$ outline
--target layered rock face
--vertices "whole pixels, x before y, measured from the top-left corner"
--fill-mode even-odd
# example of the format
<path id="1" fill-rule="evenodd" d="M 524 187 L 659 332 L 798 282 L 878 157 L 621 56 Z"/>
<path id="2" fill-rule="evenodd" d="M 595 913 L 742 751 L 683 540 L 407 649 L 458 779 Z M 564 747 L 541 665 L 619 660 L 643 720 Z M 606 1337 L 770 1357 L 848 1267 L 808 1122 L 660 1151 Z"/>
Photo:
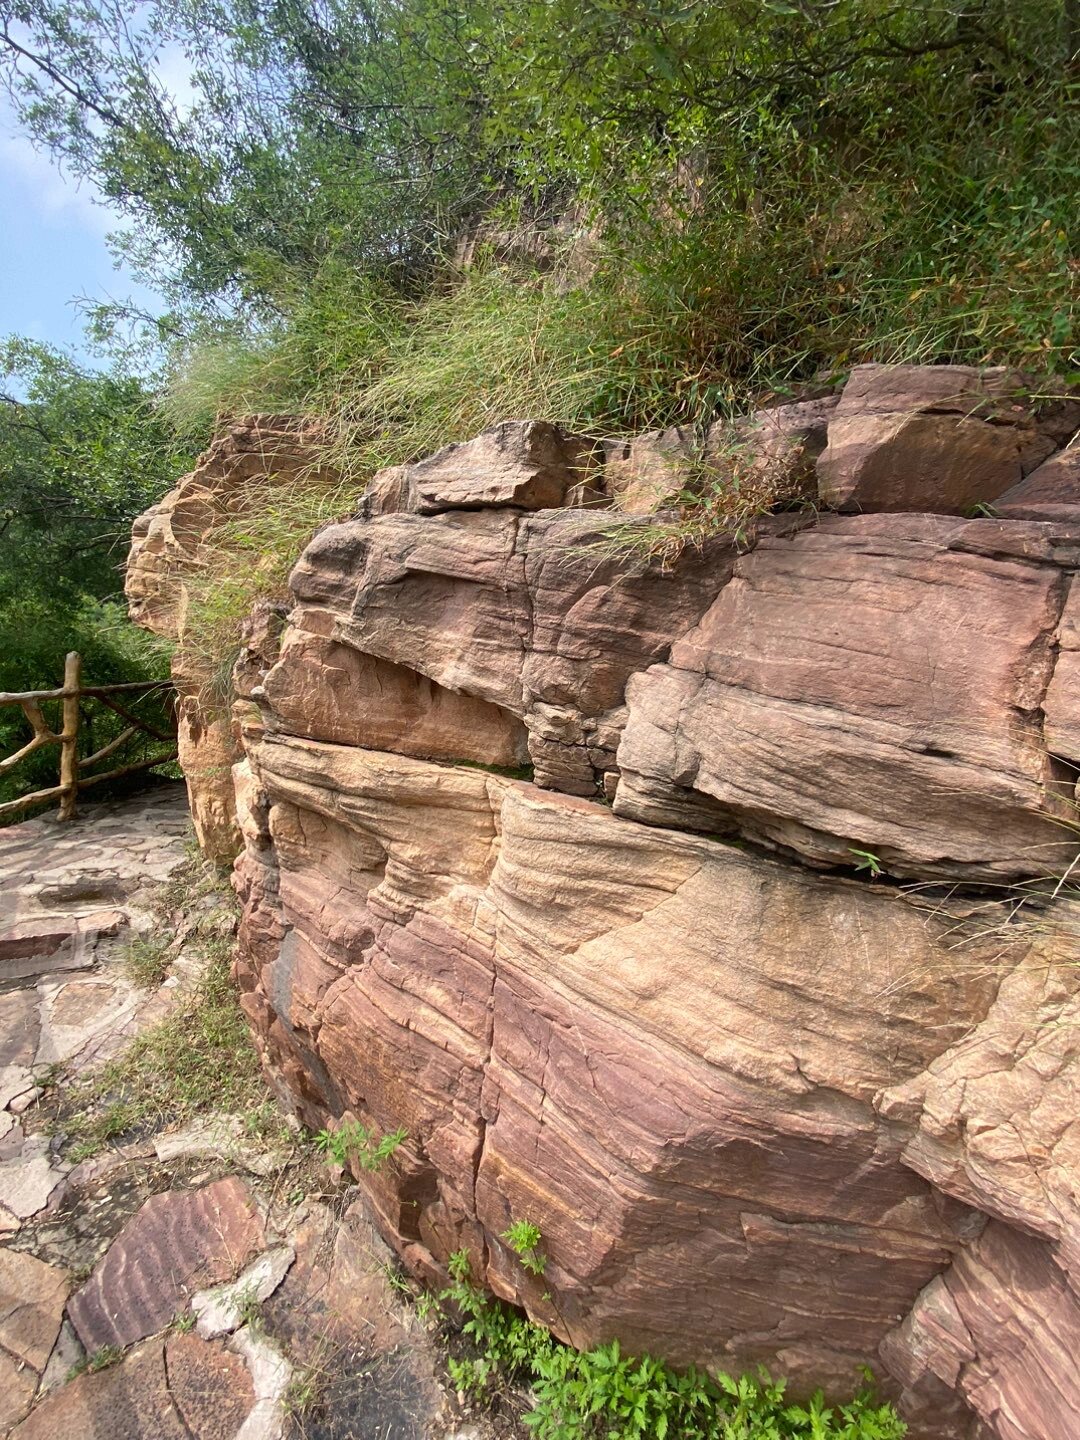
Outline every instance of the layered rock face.
<path id="1" fill-rule="evenodd" d="M 194 826 L 202 851 L 220 864 L 233 861 L 240 844 L 230 768 L 240 756 L 227 711 L 208 706 L 201 697 L 207 677 L 205 657 L 196 656 L 189 641 L 187 620 L 191 589 L 206 566 L 208 544 L 215 529 L 240 513 L 255 491 L 270 481 L 281 485 L 318 467 L 318 427 L 298 418 L 261 415 L 227 427 L 196 465 L 161 502 L 135 521 L 124 583 L 132 620 L 178 645 L 172 667 L 178 695 L 178 755 L 187 783 Z"/>
<path id="2" fill-rule="evenodd" d="M 582 1347 L 617 1335 L 629 1349 L 735 1370 L 763 1362 L 801 1388 L 851 1389 L 869 1363 L 902 1406 L 917 1440 L 1069 1440 L 1080 1424 L 1077 1077 L 1080 908 L 1063 876 L 1073 861 L 1080 726 L 1075 670 L 1080 494 L 1067 486 L 1069 403 L 1041 411 L 1006 373 L 861 367 L 842 394 L 763 412 L 735 438 L 755 473 L 777 463 L 841 515 L 805 509 L 766 517 L 740 545 L 718 538 L 675 554 L 648 546 L 648 508 L 679 492 L 700 457 L 677 431 L 609 445 L 522 421 L 377 478 L 355 519 L 322 529 L 295 567 L 288 620 L 263 613 L 235 673 L 244 757 L 232 773 L 244 848 L 235 874 L 244 909 L 238 979 L 270 1076 L 308 1125 L 350 1117 L 409 1139 L 369 1185 L 382 1227 L 414 1272 L 433 1278 L 465 1247 L 476 1278 Z M 502 1236 L 519 1219 L 540 1226 L 546 1271 L 531 1277 Z M 999 500 L 1000 515 L 953 513 Z M 728 454 L 728 439 L 708 435 L 705 451 Z"/>

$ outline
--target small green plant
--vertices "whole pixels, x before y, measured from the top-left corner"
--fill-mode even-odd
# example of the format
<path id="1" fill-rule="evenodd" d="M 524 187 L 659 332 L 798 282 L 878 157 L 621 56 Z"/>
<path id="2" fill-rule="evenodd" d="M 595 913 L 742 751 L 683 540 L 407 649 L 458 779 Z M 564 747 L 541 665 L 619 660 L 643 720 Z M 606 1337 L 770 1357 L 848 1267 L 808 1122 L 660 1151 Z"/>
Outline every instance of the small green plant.
<path id="1" fill-rule="evenodd" d="M 377 1173 L 407 1138 L 408 1132 L 402 1128 L 375 1141 L 373 1132 L 356 1120 L 340 1124 L 335 1130 L 323 1129 L 314 1135 L 314 1144 L 337 1165 L 344 1167 L 354 1160 L 368 1173 Z"/>
<path id="2" fill-rule="evenodd" d="M 849 847 L 849 853 L 856 857 L 857 862 L 854 868 L 858 871 L 867 871 L 872 878 L 878 878 L 883 872 L 882 863 L 877 855 L 870 851 Z"/>
<path id="3" fill-rule="evenodd" d="M 177 1333 L 188 1333 L 195 1327 L 195 1315 L 190 1311 L 183 1311 L 176 1314 L 172 1322 L 172 1329 Z"/>
<path id="4" fill-rule="evenodd" d="M 398 1294 L 411 1296 L 412 1290 L 408 1279 L 393 1261 L 387 1261 L 380 1268 L 389 1287 Z"/>
<path id="5" fill-rule="evenodd" d="M 310 1417 L 322 1408 L 322 1401 L 327 1382 L 327 1374 L 321 1366 L 309 1365 L 294 1369 L 283 1396 L 283 1407 L 286 1415 L 297 1420 L 302 1420 Z"/>
<path id="6" fill-rule="evenodd" d="M 101 1347 L 72 1367 L 68 1372 L 67 1379 L 70 1380 L 82 1374 L 93 1374 L 109 1367 L 121 1360 L 125 1354 L 122 1347 L 115 1345 L 106 1345 Z"/>
<path id="7" fill-rule="evenodd" d="M 514 1221 L 501 1236 L 518 1257 L 523 1267 L 531 1273 L 538 1276 L 544 1273 L 548 1258 L 538 1251 L 543 1236 L 538 1226 L 526 1220 Z"/>
<path id="8" fill-rule="evenodd" d="M 436 1297 L 428 1293 L 425 1293 L 416 1298 L 415 1307 L 418 1316 L 422 1321 L 426 1322 L 433 1317 L 439 1322 L 443 1319 L 444 1313 L 440 1304 Z"/>
<path id="9" fill-rule="evenodd" d="M 254 1287 L 247 1287 L 237 1294 L 234 1301 L 235 1309 L 241 1325 L 247 1326 L 252 1332 L 260 1332 L 264 1327 L 264 1319 L 260 1300 Z"/>
<path id="10" fill-rule="evenodd" d="M 762 1371 L 756 1376 L 713 1375 L 693 1367 L 681 1374 L 653 1356 L 624 1356 L 617 1340 L 581 1353 L 555 1339 L 547 1330 L 500 1301 L 489 1299 L 471 1283 L 468 1254 L 461 1250 L 449 1258 L 450 1283 L 439 1299 L 452 1302 L 464 1318 L 462 1328 L 476 1354 L 448 1359 L 448 1369 L 459 1391 L 482 1394 L 498 1375 L 531 1385 L 533 1407 L 524 1421 L 540 1440 L 902 1440 L 907 1428 L 889 1405 L 878 1403 L 869 1387 L 846 1404 L 829 1405 L 819 1392 L 802 1405 L 787 1402 L 784 1383 Z"/>
<path id="11" fill-rule="evenodd" d="M 126 950 L 123 962 L 125 974 L 132 984 L 143 989 L 156 989 L 167 977 L 172 958 L 169 940 L 163 936 L 141 935 L 133 938 Z"/>

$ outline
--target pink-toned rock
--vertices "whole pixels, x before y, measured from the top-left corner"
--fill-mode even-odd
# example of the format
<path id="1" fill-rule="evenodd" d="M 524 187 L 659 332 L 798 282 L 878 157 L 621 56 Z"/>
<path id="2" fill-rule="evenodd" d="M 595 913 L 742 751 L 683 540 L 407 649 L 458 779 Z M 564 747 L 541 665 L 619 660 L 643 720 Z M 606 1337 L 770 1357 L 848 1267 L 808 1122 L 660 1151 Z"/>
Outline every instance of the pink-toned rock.
<path id="1" fill-rule="evenodd" d="M 245 1185 L 234 1176 L 194 1191 L 172 1191 L 152 1196 L 115 1239 L 85 1285 L 73 1296 L 67 1311 L 83 1345 L 91 1352 L 107 1345 L 128 1345 L 163 1328 L 185 1307 L 192 1292 L 231 1278 L 263 1244 L 262 1222 Z"/>
<path id="2" fill-rule="evenodd" d="M 228 714 L 207 714 L 197 695 L 187 695 L 180 699 L 178 709 L 178 756 L 187 787 L 192 820 L 202 853 L 219 864 L 231 863 L 240 848 L 230 769 L 240 756 Z"/>
<path id="3" fill-rule="evenodd" d="M 67 1274 L 26 1254 L 0 1248 L 0 1428 L 5 1432 L 26 1414 L 59 1333 L 69 1286 Z"/>
<path id="4" fill-rule="evenodd" d="M 920 1297 L 908 1319 L 882 1345 L 882 1358 L 903 1387 L 900 1404 L 913 1419 L 940 1412 L 942 1393 L 961 1396 L 982 1424 L 974 1433 L 1002 1440 L 1074 1440 L 1080 1408 L 1080 1370 L 1076 1363 L 1075 1337 L 1080 1329 L 1080 1297 L 1066 1270 L 1057 1265 L 1050 1250 L 1020 1230 L 993 1222 Z M 957 1416 L 947 1434 L 963 1436 L 974 1432 Z"/>
<path id="5" fill-rule="evenodd" d="M 700 485 L 702 477 L 719 479 L 732 471 L 740 475 L 775 475 L 789 489 L 814 476 L 814 462 L 825 446 L 829 419 L 839 398 L 831 395 L 816 399 L 783 403 L 758 411 L 733 423 L 716 422 L 702 440 L 697 440 L 691 427 L 676 426 L 606 443 L 602 485 L 620 511 L 639 517 L 675 506 L 683 493 Z"/>
<path id="6" fill-rule="evenodd" d="M 241 1358 L 215 1343 L 208 1343 L 189 1333 L 171 1334 L 165 1341 L 164 1356 L 169 1398 L 182 1419 L 186 1436 L 199 1440 L 235 1440 L 256 1398 L 251 1377 Z"/>
<path id="7" fill-rule="evenodd" d="M 182 478 L 171 492 L 134 522 L 124 584 L 132 620 L 175 641 L 181 639 L 188 600 L 186 579 L 202 565 L 201 548 L 211 531 L 240 510 L 271 479 L 281 484 L 299 473 L 316 471 L 322 430 L 317 423 L 302 418 L 259 415 L 228 427 L 198 459 L 192 473 Z"/>
<path id="8" fill-rule="evenodd" d="M 944 1192 L 1041 1237 L 1059 1248 L 1066 1266 L 1080 1273 L 1080 1195 L 1075 1184 L 1080 1164 L 1080 979 L 1074 960 L 1080 946 L 1080 902 L 1058 900 L 1053 929 L 1046 927 L 1043 915 L 1030 906 L 1017 910 L 1014 901 L 983 907 L 984 922 L 992 933 L 994 924 L 1035 942 L 1029 961 L 1003 975 L 993 1007 L 961 1044 L 942 1053 L 924 1073 L 886 1092 L 878 1103 L 882 1114 L 914 1128 L 904 1150 L 904 1162 Z"/>
<path id="9" fill-rule="evenodd" d="M 818 461 L 819 492 L 823 504 L 839 510 L 956 513 L 997 500 L 1053 451 L 1057 439 L 1040 428 L 1036 405 L 1029 400 L 1033 382 L 1017 372 L 961 366 L 889 366 L 876 364 L 855 366 L 829 424 L 827 447 Z"/>
<path id="10" fill-rule="evenodd" d="M 852 865 L 867 851 L 894 875 L 1016 878 L 1047 873 L 1071 860 L 1069 772 L 1049 754 L 1041 710 L 1055 664 L 1054 637 L 1065 594 L 1064 566 L 1076 564 L 1080 526 L 1063 532 L 1050 525 L 923 516 L 869 517 L 827 520 L 788 539 L 765 539 L 744 559 L 698 627 L 672 646 L 671 661 L 631 680 L 629 718 L 617 756 L 621 776 L 614 809 L 626 817 L 711 831 L 730 830 L 789 849 L 817 863 Z"/>
<path id="11" fill-rule="evenodd" d="M 1080 974 L 1074 961 L 1080 945 L 1080 902 L 1058 901 L 1052 928 L 1036 905 L 1010 899 L 982 906 L 984 927 L 1028 939 L 1033 948 L 1023 963 L 1003 975 L 993 1006 L 967 1037 L 938 1056 L 922 1074 L 884 1093 L 877 1104 L 882 1114 L 909 1131 L 903 1160 L 942 1192 L 995 1217 L 981 1237 L 920 1298 L 908 1319 L 883 1343 L 882 1358 L 905 1389 L 913 1414 L 932 1403 L 939 1387 L 955 1388 L 1000 1440 L 1070 1440 L 1080 1408 L 1080 1374 L 1076 1366 L 1074 1338 L 1080 1331 L 1080 1190 Z"/>
<path id="12" fill-rule="evenodd" d="M 997 513 L 1014 518 L 1049 518 L 1066 517 L 1080 506 L 1080 437 L 1076 437 L 1068 447 L 1053 455 L 1019 483 L 1004 493 L 994 507 Z"/>
<path id="13" fill-rule="evenodd" d="M 618 1336 L 626 1348 L 738 1371 L 762 1362 L 801 1389 L 851 1390 L 860 1364 L 877 1364 L 920 1440 L 1066 1440 L 1075 1417 L 1078 1253 L 1077 912 L 1067 881 L 1008 887 L 1070 868 L 1079 728 L 1075 599 L 1080 523 L 1057 502 L 978 520 L 919 513 L 765 520 L 749 555 L 719 539 L 654 563 L 632 556 L 634 518 L 570 508 L 603 491 L 649 481 L 648 464 L 684 452 L 646 436 L 545 500 L 544 459 L 522 425 L 377 477 L 354 520 L 321 530 L 297 564 L 288 626 L 259 617 L 238 667 L 235 730 L 248 755 L 232 772 L 245 848 L 234 877 L 243 908 L 236 976 L 265 1064 L 306 1125 L 351 1119 L 408 1138 L 367 1186 L 381 1228 L 414 1273 L 438 1285 L 453 1251 L 468 1250 L 475 1278 L 582 1346 Z M 838 503 L 890 510 L 960 508 L 1039 468 L 1076 427 L 1068 402 L 1039 410 L 1014 374 L 947 367 L 863 367 L 839 399 L 781 408 L 742 426 L 747 452 L 802 479 L 830 425 L 823 474 L 853 487 Z M 271 1307 L 326 1284 L 334 1303 L 292 1337 L 306 1351 L 368 1285 L 362 1268 L 326 1275 L 321 1241 L 310 1234 Z M 502 1238 L 522 1218 L 542 1229 L 545 1275 L 530 1277 Z M 438 759 L 513 764 L 525 746 L 543 788 Z M 726 460 L 731 431 L 706 438 Z M 874 870 L 921 882 L 904 892 Z"/>
<path id="14" fill-rule="evenodd" d="M 728 1367 L 766 1361 L 806 1382 L 843 1385 L 982 1221 L 961 1205 L 944 1205 L 899 1159 L 904 1135 L 874 1117 L 873 1096 L 903 1076 L 914 1077 L 986 1015 L 1010 947 L 974 940 L 961 961 L 952 948 L 962 913 L 936 919 L 890 891 L 815 877 L 714 842 L 621 822 L 603 807 L 486 774 L 269 735 L 254 756 L 268 798 L 277 880 L 248 895 L 249 920 L 264 938 L 249 952 L 249 1009 L 279 1076 L 304 1076 L 294 1096 L 309 1124 L 344 1110 L 385 1131 L 405 1126 L 410 1138 L 371 1186 L 382 1224 L 411 1264 L 427 1274 L 464 1244 L 487 1281 L 584 1345 L 619 1333 L 627 1345 Z M 542 1285 L 532 1283 L 498 1236 L 520 1217 L 540 1225 L 549 1261 Z"/>
<path id="15" fill-rule="evenodd" d="M 124 583 L 131 617 L 135 622 L 178 643 L 172 669 L 178 692 L 178 751 L 188 790 L 192 817 L 200 847 L 215 863 L 231 863 L 240 847 L 229 773 L 239 754 L 227 712 L 207 703 L 205 696 L 216 680 L 211 665 L 185 645 L 191 581 L 203 571 L 215 528 L 243 512 L 245 506 L 265 504 L 263 490 L 305 477 L 305 483 L 330 483 L 333 477 L 319 468 L 320 424 L 303 418 L 260 415 L 229 426 L 199 458 L 194 469 L 162 501 L 135 521 Z"/>
<path id="16" fill-rule="evenodd" d="M 596 443 L 583 437 L 571 435 L 546 422 L 535 420 L 499 422 L 468 442 L 449 445 L 432 456 L 404 467 L 403 482 L 407 489 L 410 508 L 426 515 L 448 510 L 499 507 L 539 510 L 562 507 L 569 491 L 587 477 Z"/>
<path id="17" fill-rule="evenodd" d="M 621 513 L 638 516 L 650 515 L 673 505 L 689 483 L 695 446 L 692 430 L 679 426 L 605 442 L 603 480 L 606 489 Z"/>
<path id="18" fill-rule="evenodd" d="M 277 601 L 259 600 L 242 627 L 243 646 L 232 672 L 233 689 L 238 699 L 250 701 L 257 688 L 261 686 L 266 673 L 277 660 L 289 607 Z"/>
<path id="19" fill-rule="evenodd" d="M 148 1341 L 116 1364 L 92 1374 L 84 1374 L 50 1393 L 12 1433 L 14 1440 L 56 1440 L 57 1435 L 89 1440 L 233 1440 L 255 1402 L 253 1387 L 243 1361 L 216 1343 L 207 1343 L 188 1333 Z"/>
<path id="20" fill-rule="evenodd" d="M 1050 752 L 1065 759 L 1075 770 L 1080 771 L 1080 583 L 1074 574 L 1070 582 L 1069 594 L 1063 609 L 1057 635 L 1058 647 L 1057 661 L 1043 704 L 1046 744 Z"/>
<path id="21" fill-rule="evenodd" d="M 319 634 L 331 617 L 325 612 L 299 610 L 294 615 L 277 663 L 268 674 L 262 692 L 273 711 L 274 721 L 289 733 L 321 740 L 388 750 L 434 759 L 463 759 L 510 767 L 529 763 L 526 729 L 518 718 L 495 704 L 445 688 L 413 670 L 367 655 L 344 643 Z"/>
<path id="22" fill-rule="evenodd" d="M 281 660 L 263 682 L 274 724 L 322 739 L 374 744 L 405 753 L 445 755 L 461 744 L 459 756 L 492 764 L 520 763 L 522 720 L 538 782 L 577 793 L 595 793 L 604 771 L 613 768 L 627 677 L 667 652 L 671 636 L 693 624 L 730 571 L 735 552 L 722 539 L 688 555 L 674 572 L 657 561 L 608 554 L 602 546 L 606 522 L 587 512 L 567 510 L 530 516 L 504 510 L 429 516 L 394 514 L 327 527 L 308 545 L 293 574 L 291 585 L 300 602 L 283 640 Z"/>

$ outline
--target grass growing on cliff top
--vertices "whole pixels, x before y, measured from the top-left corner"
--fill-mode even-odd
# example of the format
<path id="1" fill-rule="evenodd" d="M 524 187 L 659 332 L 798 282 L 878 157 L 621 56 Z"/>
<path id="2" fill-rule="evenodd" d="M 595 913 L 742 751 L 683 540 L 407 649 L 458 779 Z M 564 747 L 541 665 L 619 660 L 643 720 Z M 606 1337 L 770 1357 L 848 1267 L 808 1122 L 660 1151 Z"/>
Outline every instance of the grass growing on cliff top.
<path id="1" fill-rule="evenodd" d="M 1067 30 L 1039 4 L 968 6 L 772 5 L 767 18 L 739 3 L 656 11 L 638 6 L 444 6 L 411 0 L 375 10 L 386 30 L 353 24 L 347 9 L 329 20 L 336 47 L 307 79 L 312 95 L 335 74 L 334 100 L 297 154 L 319 175 L 322 216 L 310 252 L 303 243 L 307 211 L 260 215 L 258 251 L 240 265 L 259 305 L 184 340 L 164 404 L 179 431 L 203 441 L 220 413 L 285 408 L 323 416 L 341 492 L 305 495 L 302 481 L 214 539 L 218 555 L 192 603 L 191 632 L 209 673 L 222 675 L 250 601 L 281 592 L 289 568 L 316 523 L 350 508 L 379 467 L 412 460 L 508 417 L 539 416 L 601 436 L 678 423 L 696 428 L 807 381 L 836 380 L 859 361 L 1009 363 L 1065 378 L 1078 369 L 1076 188 L 1080 187 L 1080 110 Z M 345 94 L 389 128 L 350 130 L 347 164 L 327 140 L 325 118 Z M 414 173 L 419 135 L 437 134 L 438 174 L 406 194 L 399 177 Z M 696 511 L 690 535 L 730 525 L 727 507 Z M 409 265 L 384 263 L 387 224 Z M 288 115 L 291 130 L 308 117 L 306 89 Z M 394 177 L 389 192 L 371 175 L 387 162 Z M 289 48 L 299 27 L 288 25 L 277 39 Z"/>

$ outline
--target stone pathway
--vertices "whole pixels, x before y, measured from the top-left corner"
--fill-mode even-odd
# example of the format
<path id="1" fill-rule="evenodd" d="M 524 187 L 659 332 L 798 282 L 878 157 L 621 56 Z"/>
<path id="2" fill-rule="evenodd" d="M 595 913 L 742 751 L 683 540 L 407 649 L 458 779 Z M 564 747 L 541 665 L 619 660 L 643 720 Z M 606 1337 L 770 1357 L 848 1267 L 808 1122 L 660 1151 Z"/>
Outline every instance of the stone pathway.
<path id="1" fill-rule="evenodd" d="M 133 939 L 158 929 L 152 893 L 185 863 L 189 820 L 182 786 L 163 786 L 126 802 L 88 806 L 78 821 L 63 827 L 51 816 L 0 831 L 0 1436 L 36 1440 L 65 1436 L 123 1440 L 487 1440 L 505 1432 L 489 1419 L 467 1419 L 446 1381 L 440 1345 L 413 1308 L 358 1193 L 281 1125 L 270 1149 L 248 1138 L 243 1116 L 210 1115 L 179 1131 L 146 1135 L 75 1165 L 63 1157 L 63 1136 L 50 1137 L 39 1100 L 58 1072 L 75 1079 L 119 1052 L 140 1029 L 163 1018 L 200 968 L 178 936 L 168 979 L 149 993 L 126 978 L 123 962 Z"/>

